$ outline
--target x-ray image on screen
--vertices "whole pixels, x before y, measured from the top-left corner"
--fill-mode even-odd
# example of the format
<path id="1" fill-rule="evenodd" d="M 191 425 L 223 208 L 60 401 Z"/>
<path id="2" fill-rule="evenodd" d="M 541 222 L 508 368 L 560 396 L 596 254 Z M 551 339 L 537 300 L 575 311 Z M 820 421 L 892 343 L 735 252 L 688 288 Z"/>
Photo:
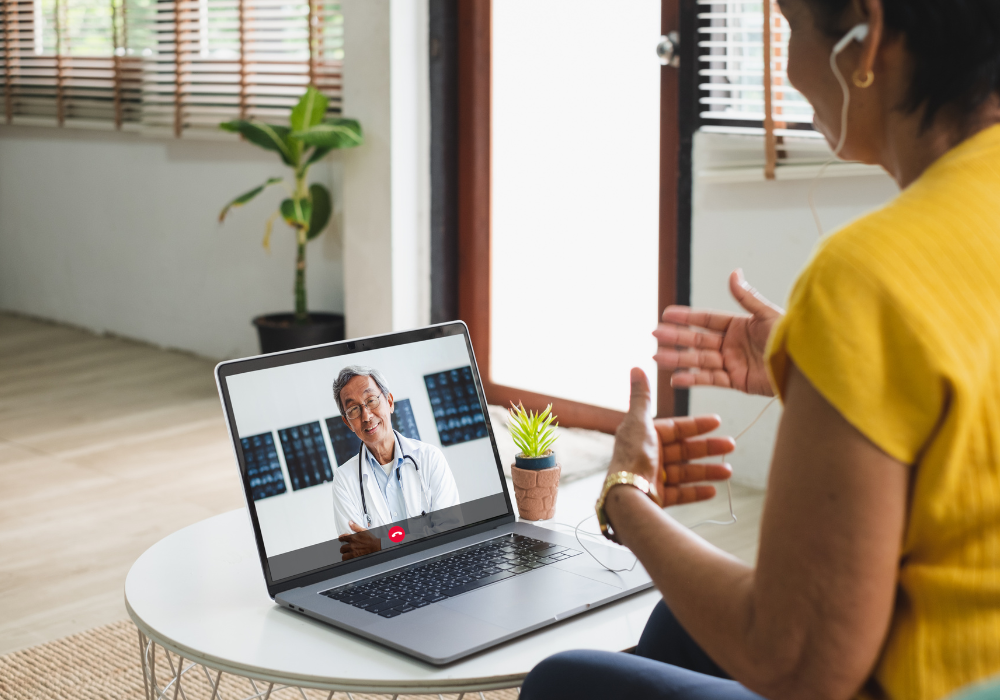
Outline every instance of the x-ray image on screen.
<path id="1" fill-rule="evenodd" d="M 402 399 L 394 403 L 394 412 L 391 419 L 393 428 L 405 437 L 416 440 L 420 440 L 420 435 L 415 420 L 409 399 Z"/>
<path id="2" fill-rule="evenodd" d="M 343 421 L 340 415 L 325 419 L 336 462 L 339 467 L 359 453 L 361 441 L 355 434 Z"/>
<path id="3" fill-rule="evenodd" d="M 286 487 L 272 434 L 268 432 L 242 438 L 241 442 L 253 499 L 255 501 L 285 493 Z"/>
<path id="4" fill-rule="evenodd" d="M 470 366 L 466 366 L 451 370 L 423 376 L 435 418 L 442 447 L 488 437 L 487 429 Z"/>
<path id="5" fill-rule="evenodd" d="M 319 421 L 279 430 L 279 436 L 293 490 L 311 487 L 332 480 L 333 475 Z"/>
<path id="6" fill-rule="evenodd" d="M 354 432 L 348 427 L 339 415 L 325 419 L 337 465 L 340 466 L 359 453 L 361 442 Z M 391 421 L 394 429 L 407 438 L 419 440 L 420 436 L 409 399 L 395 400 Z"/>

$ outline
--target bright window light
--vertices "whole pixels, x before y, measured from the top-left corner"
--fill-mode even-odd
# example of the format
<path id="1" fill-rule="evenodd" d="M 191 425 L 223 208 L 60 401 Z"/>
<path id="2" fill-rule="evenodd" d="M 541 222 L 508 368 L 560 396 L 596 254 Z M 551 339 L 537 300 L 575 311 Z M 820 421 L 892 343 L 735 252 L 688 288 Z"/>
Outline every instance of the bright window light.
<path id="1" fill-rule="evenodd" d="M 493 180 L 492 379 L 498 383 L 611 408 L 627 409 L 630 367 L 643 366 L 655 387 L 654 340 L 650 334 L 657 322 L 660 65 L 655 54 L 660 32 L 660 0 L 637 0 L 610 4 L 593 0 L 504 0 L 493 3 Z"/>

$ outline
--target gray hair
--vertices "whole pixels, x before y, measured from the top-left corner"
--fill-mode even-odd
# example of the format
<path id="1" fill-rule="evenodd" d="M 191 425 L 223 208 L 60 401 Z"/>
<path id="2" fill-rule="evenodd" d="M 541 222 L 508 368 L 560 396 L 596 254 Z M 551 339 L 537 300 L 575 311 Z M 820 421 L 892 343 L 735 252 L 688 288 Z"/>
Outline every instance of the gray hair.
<path id="1" fill-rule="evenodd" d="M 374 380 L 381 392 L 387 396 L 390 392 L 384 379 L 380 372 L 374 368 L 357 365 L 345 367 L 341 370 L 333 384 L 333 394 L 342 416 L 346 415 L 345 409 L 341 397 L 341 393 L 345 386 L 354 378 L 360 376 L 367 376 Z"/>

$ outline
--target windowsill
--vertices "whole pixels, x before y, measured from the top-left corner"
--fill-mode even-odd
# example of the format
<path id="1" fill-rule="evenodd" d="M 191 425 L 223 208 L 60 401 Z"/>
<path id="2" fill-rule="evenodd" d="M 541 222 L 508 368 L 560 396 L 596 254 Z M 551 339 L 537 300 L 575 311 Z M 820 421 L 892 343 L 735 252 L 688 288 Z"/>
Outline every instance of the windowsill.
<path id="1" fill-rule="evenodd" d="M 764 170 L 765 164 L 764 139 L 762 134 L 737 134 L 700 131 L 695 133 L 694 146 L 695 179 L 700 182 L 722 184 L 765 182 Z M 809 135 L 784 137 L 779 145 L 779 158 L 775 173 L 775 181 L 807 180 L 817 177 L 822 172 L 823 178 L 846 177 L 887 177 L 883 169 L 877 166 L 836 160 L 824 139 L 809 131 Z"/>
<path id="2" fill-rule="evenodd" d="M 0 136 L 7 129 L 28 128 L 37 133 L 44 131 L 52 132 L 53 135 L 78 134 L 83 138 L 87 134 L 103 135 L 114 134 L 122 134 L 130 137 L 154 140 L 168 140 L 229 142 L 234 143 L 240 140 L 239 135 L 217 129 L 199 128 L 185 130 L 180 138 L 176 137 L 172 128 L 130 123 L 124 123 L 121 129 L 116 129 L 112 122 L 100 120 L 80 120 L 74 119 L 66 120 L 63 127 L 59 127 L 55 118 L 15 116 L 10 124 L 5 121 L 0 121 Z"/>
<path id="3" fill-rule="evenodd" d="M 877 166 L 859 163 L 837 161 L 829 164 L 824 171 L 822 163 L 787 165 L 779 164 L 775 170 L 775 181 L 787 181 L 813 179 L 822 173 L 823 178 L 886 176 L 885 170 Z M 714 184 L 725 184 L 767 181 L 764 175 L 764 166 L 763 162 L 758 166 L 731 168 L 720 168 L 699 170 L 696 174 L 698 181 Z"/>

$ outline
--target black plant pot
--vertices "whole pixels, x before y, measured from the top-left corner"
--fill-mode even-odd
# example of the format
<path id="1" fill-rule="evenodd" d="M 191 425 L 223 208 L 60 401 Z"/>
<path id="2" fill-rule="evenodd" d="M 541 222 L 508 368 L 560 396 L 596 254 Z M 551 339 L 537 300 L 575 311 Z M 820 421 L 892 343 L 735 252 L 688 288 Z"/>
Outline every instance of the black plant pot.
<path id="1" fill-rule="evenodd" d="M 253 325 L 257 328 L 262 353 L 269 353 L 345 340 L 345 319 L 342 314 L 326 313 L 310 313 L 306 323 L 296 323 L 293 313 L 280 313 L 259 316 L 253 319 Z"/>
<path id="2" fill-rule="evenodd" d="M 549 450 L 547 454 L 539 457 L 525 457 L 522 453 L 518 453 L 515 457 L 515 465 L 521 469 L 536 471 L 545 469 L 549 469 L 557 465 L 555 451 Z"/>

